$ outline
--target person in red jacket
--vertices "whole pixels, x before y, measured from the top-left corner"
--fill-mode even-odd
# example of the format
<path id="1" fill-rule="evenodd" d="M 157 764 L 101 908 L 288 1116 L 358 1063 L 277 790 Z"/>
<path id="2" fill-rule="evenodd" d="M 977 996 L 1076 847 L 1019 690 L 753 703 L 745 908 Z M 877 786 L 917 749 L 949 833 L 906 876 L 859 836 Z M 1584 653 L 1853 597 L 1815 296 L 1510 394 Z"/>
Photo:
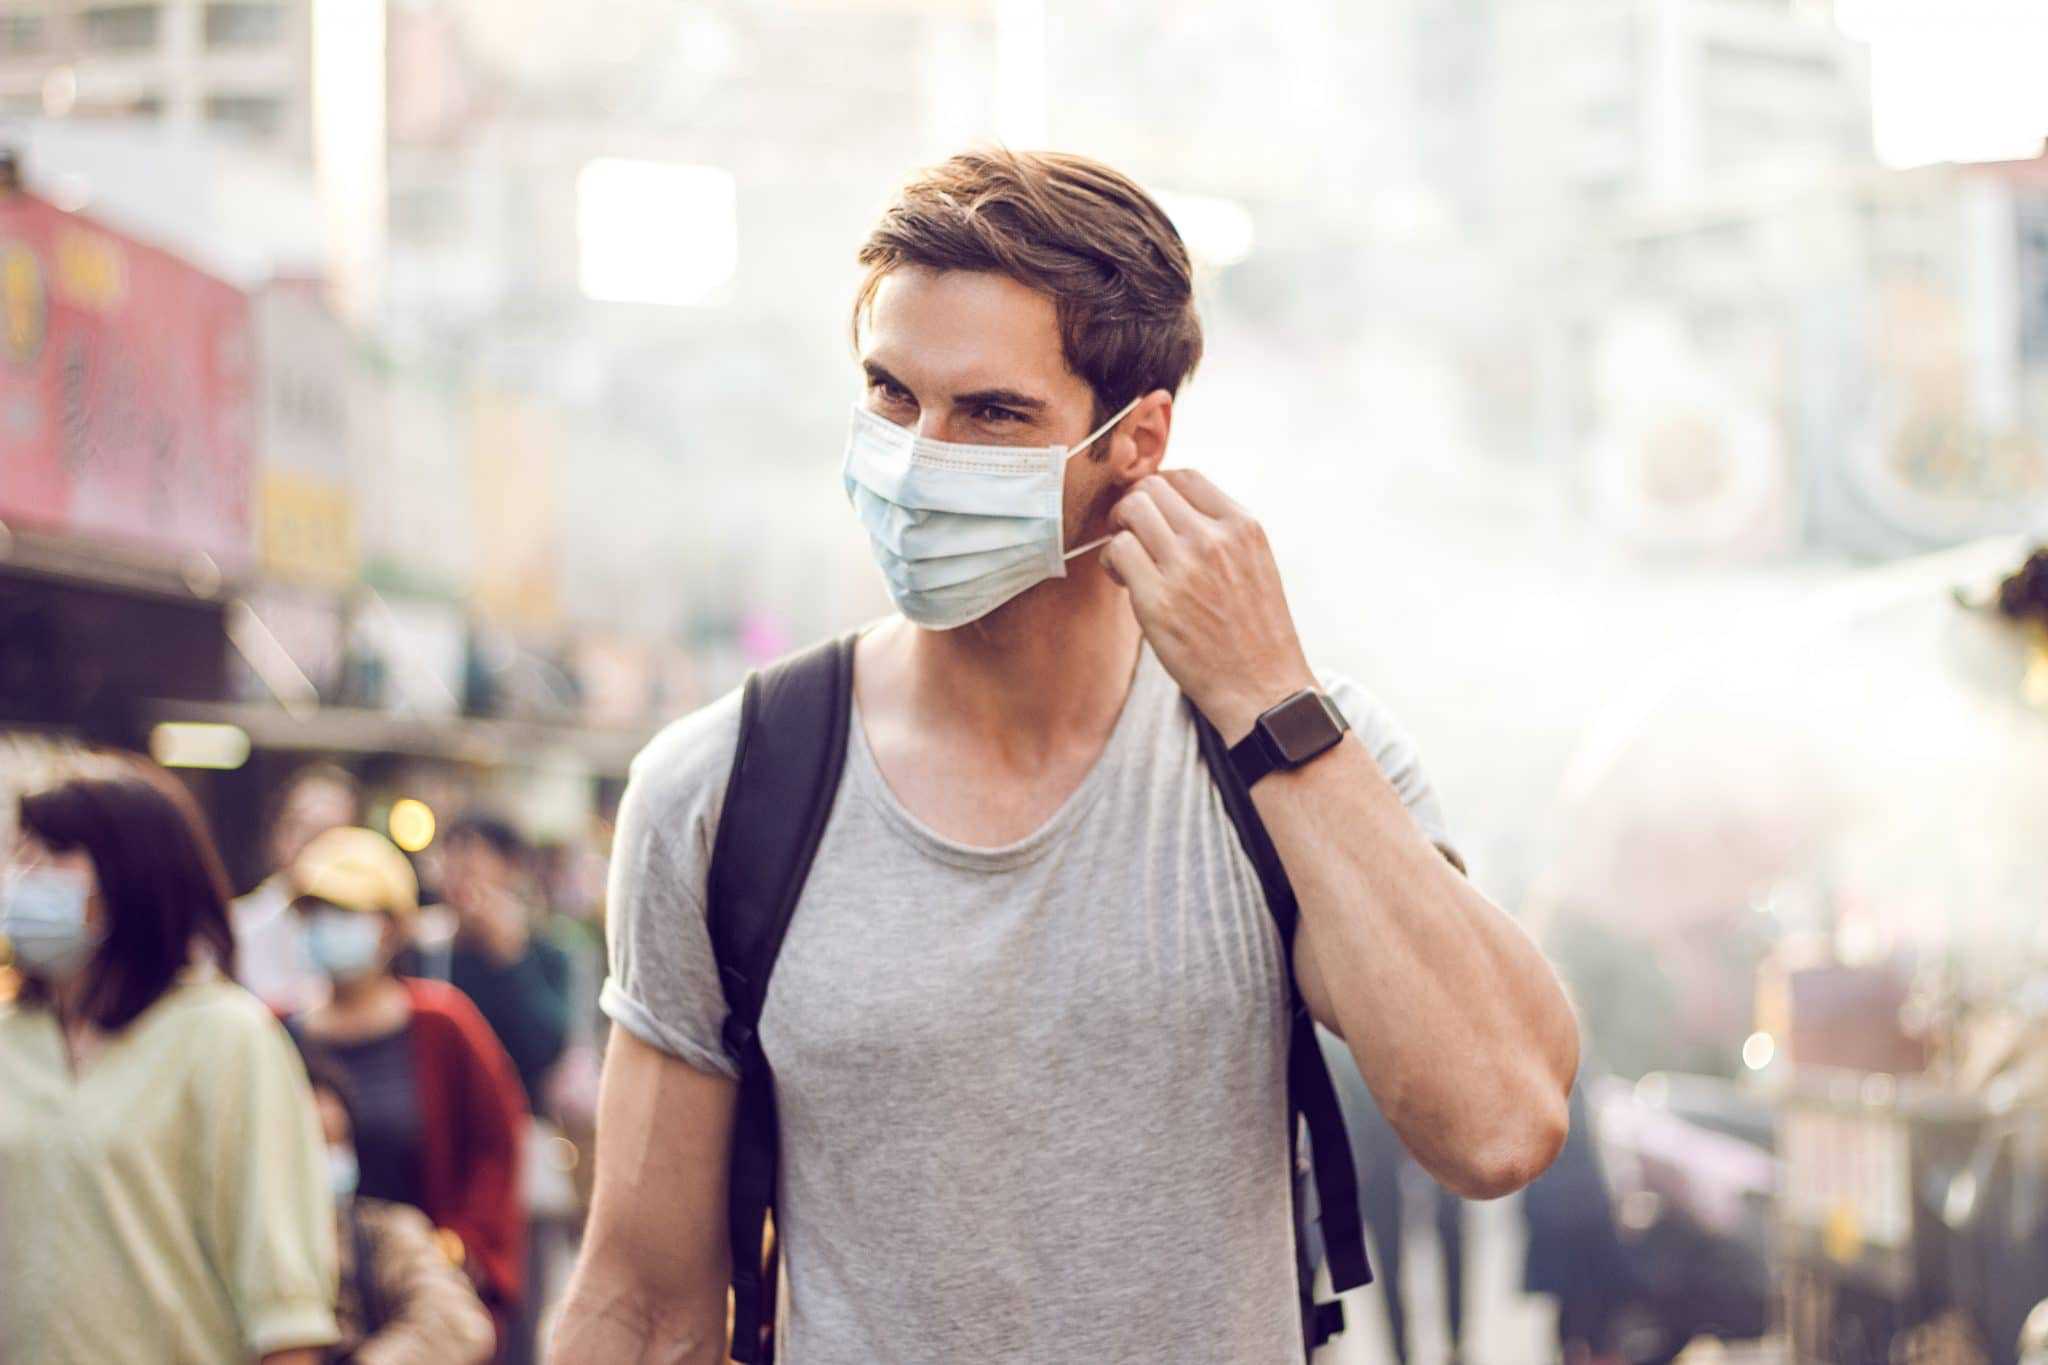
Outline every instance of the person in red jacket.
<path id="1" fill-rule="evenodd" d="M 333 987 L 328 1001 L 292 1016 L 286 1024 L 304 1048 L 329 1060 L 349 1078 L 358 1110 L 356 1137 L 360 1194 L 417 1207 L 445 1234 L 503 1330 L 522 1302 L 525 1226 L 520 1174 L 527 1109 L 519 1077 L 503 1047 L 468 997 L 446 983 L 398 977 L 390 968 L 419 909 L 417 879 L 403 853 L 371 830 L 344 827 L 329 831 L 311 842 L 289 868 L 294 910 L 305 919 L 308 954 Z"/>

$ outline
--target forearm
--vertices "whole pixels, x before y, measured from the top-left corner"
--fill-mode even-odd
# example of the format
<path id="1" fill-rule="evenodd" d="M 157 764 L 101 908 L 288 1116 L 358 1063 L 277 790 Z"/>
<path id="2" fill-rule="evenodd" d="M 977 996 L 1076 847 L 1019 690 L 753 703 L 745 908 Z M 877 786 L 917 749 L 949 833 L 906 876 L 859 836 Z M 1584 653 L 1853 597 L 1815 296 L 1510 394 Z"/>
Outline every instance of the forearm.
<path id="1" fill-rule="evenodd" d="M 598 1123 L 597 1182 L 584 1245 L 554 1336 L 554 1365 L 714 1365 L 725 1360 L 729 1263 L 726 1198 L 736 1084 L 697 1071 L 649 1046 L 624 1029 L 614 1028 L 607 1056 Z"/>
<path id="2" fill-rule="evenodd" d="M 1383 1112 L 1424 1166 L 1461 1193 L 1492 1196 L 1517 1186 L 1548 1164 L 1562 1138 L 1566 1096 L 1577 1065 L 1578 1033 L 1569 1004 L 1550 966 L 1523 931 L 1474 887 L 1430 844 L 1363 745 L 1354 736 L 1299 770 L 1274 774 L 1258 784 L 1253 795 L 1298 896 L 1307 948 L 1331 1021 L 1345 1037 Z"/>

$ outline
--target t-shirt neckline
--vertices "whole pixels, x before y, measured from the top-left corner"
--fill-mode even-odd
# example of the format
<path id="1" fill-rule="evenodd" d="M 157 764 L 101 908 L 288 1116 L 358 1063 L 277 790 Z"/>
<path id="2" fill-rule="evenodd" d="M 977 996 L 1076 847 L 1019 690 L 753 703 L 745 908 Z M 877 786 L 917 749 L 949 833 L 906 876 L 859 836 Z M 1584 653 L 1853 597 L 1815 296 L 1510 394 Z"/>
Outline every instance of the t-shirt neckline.
<path id="1" fill-rule="evenodd" d="M 1014 842 L 993 846 L 970 845 L 942 836 L 908 810 L 891 788 L 874 755 L 857 704 L 852 707 L 848 759 L 859 791 L 881 814 L 888 825 L 910 845 L 935 860 L 973 871 L 998 872 L 1021 867 L 1043 856 L 1088 814 L 1129 747 L 1160 669 L 1148 643 L 1141 638 L 1129 686 L 1107 741 L 1077 786 L 1038 828 Z"/>

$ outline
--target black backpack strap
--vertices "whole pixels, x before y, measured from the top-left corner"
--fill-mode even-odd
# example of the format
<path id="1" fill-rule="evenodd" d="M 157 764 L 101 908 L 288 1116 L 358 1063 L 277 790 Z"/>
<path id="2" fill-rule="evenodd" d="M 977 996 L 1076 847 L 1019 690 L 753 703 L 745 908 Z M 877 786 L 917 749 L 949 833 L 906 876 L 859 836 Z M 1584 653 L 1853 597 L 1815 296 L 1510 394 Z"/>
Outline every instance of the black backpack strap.
<path id="1" fill-rule="evenodd" d="M 776 1278 L 774 1261 L 764 1254 L 764 1231 L 774 1208 L 779 1139 L 771 1074 L 757 1033 L 770 975 L 826 825 L 843 770 L 851 718 L 854 634 L 821 644 L 750 675 L 744 683 L 738 741 L 713 848 L 707 883 L 707 923 L 728 1007 L 722 1042 L 740 1070 L 729 1192 L 729 1220 L 734 1308 L 731 1353 L 733 1360 L 761 1365 L 773 1360 L 772 1326 Z"/>
<path id="2" fill-rule="evenodd" d="M 1289 1104 L 1290 1151 L 1302 1119 L 1308 1127 L 1320 1238 L 1328 1260 L 1333 1291 L 1339 1294 L 1372 1281 L 1365 1249 L 1356 1173 L 1340 1104 L 1314 1032 L 1314 1024 L 1292 976 L 1292 956 L 1299 908 L 1280 858 L 1218 731 L 1189 703 L 1202 750 L 1226 810 L 1257 873 L 1280 936 L 1290 979 Z M 1303 1279 L 1304 1333 L 1311 1350 L 1344 1326 L 1341 1304 L 1313 1304 L 1311 1283 Z"/>

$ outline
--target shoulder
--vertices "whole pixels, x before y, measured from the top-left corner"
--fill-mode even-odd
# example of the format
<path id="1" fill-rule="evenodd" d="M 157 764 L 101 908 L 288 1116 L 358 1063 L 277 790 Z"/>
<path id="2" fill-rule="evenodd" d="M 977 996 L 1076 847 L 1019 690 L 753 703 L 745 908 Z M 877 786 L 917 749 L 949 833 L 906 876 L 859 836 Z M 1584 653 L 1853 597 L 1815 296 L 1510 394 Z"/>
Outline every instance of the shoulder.
<path id="1" fill-rule="evenodd" d="M 1322 689 L 1337 705 L 1352 728 L 1377 752 L 1381 742 L 1397 741 L 1412 746 L 1412 742 L 1393 714 L 1379 698 L 1349 675 L 1339 671 L 1319 667 L 1314 670 Z"/>
<path id="2" fill-rule="evenodd" d="M 651 739 L 632 762 L 629 775 L 629 797 L 654 827 L 669 827 L 674 819 L 720 804 L 738 742 L 742 695 L 736 688 L 695 711 L 669 723 Z"/>
<path id="3" fill-rule="evenodd" d="M 284 1025 L 270 1007 L 234 981 L 214 977 L 209 979 L 186 979 L 174 984 L 157 1005 L 165 1019 L 180 1031 L 203 1035 L 213 1041 L 279 1040 L 286 1037 Z"/>
<path id="4" fill-rule="evenodd" d="M 427 1032 L 436 1034 L 459 1033 L 467 1035 L 488 1027 L 476 1006 L 460 988 L 448 982 L 427 978 L 407 977 L 402 979 L 408 995 L 415 1024 Z"/>
<path id="5" fill-rule="evenodd" d="M 1453 849 L 1438 794 L 1424 766 L 1416 741 L 1386 706 L 1367 689 L 1345 674 L 1320 668 L 1316 670 L 1322 690 L 1331 698 L 1431 841 L 1451 854 L 1453 862 L 1464 865 Z"/>
<path id="6" fill-rule="evenodd" d="M 434 1242 L 434 1224 L 420 1211 L 411 1205 L 365 1196 L 357 1196 L 354 1200 L 354 1207 L 366 1234 L 377 1241 L 400 1239 L 430 1244 Z"/>
<path id="7" fill-rule="evenodd" d="M 156 1036 L 155 1045 L 166 1050 L 210 1105 L 232 1093 L 246 1094 L 277 1083 L 290 1084 L 303 1074 L 298 1048 L 283 1022 L 262 1001 L 232 981 L 216 979 L 180 981 L 153 1008 L 159 1019 L 148 1026 Z"/>

